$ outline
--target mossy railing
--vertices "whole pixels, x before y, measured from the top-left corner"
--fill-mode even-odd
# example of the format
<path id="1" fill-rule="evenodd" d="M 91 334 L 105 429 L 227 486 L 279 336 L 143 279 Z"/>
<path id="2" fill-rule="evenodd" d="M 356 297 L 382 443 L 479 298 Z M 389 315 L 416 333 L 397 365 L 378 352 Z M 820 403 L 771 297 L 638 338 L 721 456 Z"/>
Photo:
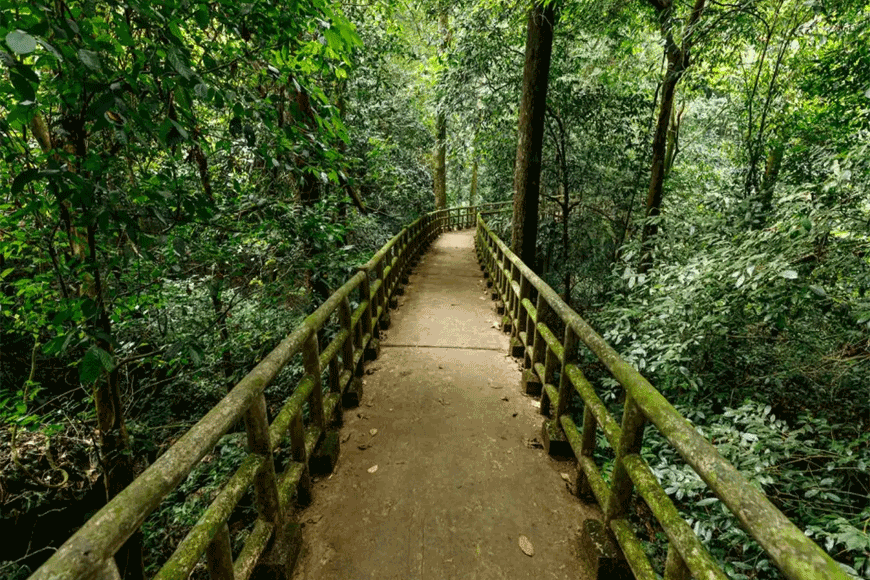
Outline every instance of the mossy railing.
<path id="1" fill-rule="evenodd" d="M 639 452 L 646 424 L 651 422 L 733 515 L 789 580 L 849 580 L 847 576 L 829 556 L 781 513 L 762 492 L 745 479 L 638 371 L 628 364 L 575 312 L 491 231 L 481 216 L 477 221 L 476 245 L 481 267 L 493 286 L 493 299 L 499 300 L 503 329 L 511 332 L 511 354 L 524 358 L 524 384 L 536 384 L 541 391 L 541 412 L 554 417 L 545 421 L 542 432 L 549 450 L 555 441 L 566 440 L 578 463 L 578 496 L 597 501 L 603 512 L 604 525 L 620 547 L 636 579 L 654 580 L 658 577 L 628 521 L 627 513 L 634 491 L 643 498 L 668 538 L 668 549 L 663 574 L 664 580 L 683 580 L 689 578 L 727 580 L 727 576 L 674 505 Z M 612 416 L 578 366 L 578 347 L 582 343 L 623 387 L 625 396 L 620 423 Z M 616 454 L 609 485 L 593 458 L 599 427 Z M 584 402 L 583 421 L 579 430 L 567 411 L 575 391 Z M 557 338 L 551 326 L 564 328 L 563 339 Z M 559 372 L 558 385 L 553 384 L 557 368 Z"/>
<path id="2" fill-rule="evenodd" d="M 499 203 L 435 211 L 418 219 L 390 240 L 337 291 L 297 327 L 215 406 L 133 482 L 89 520 L 31 575 L 30 580 L 85 579 L 114 579 L 120 576 L 113 556 L 150 515 L 234 426 L 244 419 L 249 449 L 239 468 L 223 483 L 222 489 L 154 577 L 163 580 L 185 580 L 205 553 L 210 578 L 225 580 L 248 580 L 266 551 L 280 547 L 296 525 L 291 514 L 295 505 L 308 503 L 311 498 L 310 458 L 322 445 L 328 428 L 339 421 L 343 401 L 352 404 L 360 392 L 364 362 L 378 356 L 378 331 L 389 326 L 389 309 L 395 306 L 395 295 L 401 293 L 409 271 L 432 241 L 444 230 L 474 226 L 478 212 L 492 211 Z M 274 420 L 269 424 L 264 391 L 290 362 L 301 360 L 304 374 Z M 253 488 L 258 516 L 238 556 L 233 560 L 228 522 L 238 503 Z M 274 453 L 285 444 L 289 435 L 290 458 L 278 474 Z M 320 345 L 319 331 L 333 320 L 339 329 L 327 345 Z"/>

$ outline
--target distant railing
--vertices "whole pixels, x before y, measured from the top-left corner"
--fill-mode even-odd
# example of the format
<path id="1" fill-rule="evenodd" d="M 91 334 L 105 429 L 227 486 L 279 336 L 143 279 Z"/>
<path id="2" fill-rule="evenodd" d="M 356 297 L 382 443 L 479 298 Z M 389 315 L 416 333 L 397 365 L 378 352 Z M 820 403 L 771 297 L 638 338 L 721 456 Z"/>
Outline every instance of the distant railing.
<path id="1" fill-rule="evenodd" d="M 485 204 L 477 206 L 439 210 L 421 217 L 397 234 L 252 370 L 226 396 L 147 469 L 67 540 L 49 560 L 32 574 L 31 580 L 83 579 L 115 579 L 120 576 L 113 556 L 163 501 L 234 426 L 244 419 L 249 450 L 240 467 L 228 478 L 213 501 L 154 577 L 163 580 L 186 579 L 205 553 L 209 575 L 216 580 L 248 580 L 269 545 L 289 534 L 286 527 L 295 525 L 290 516 L 294 503 L 304 505 L 311 500 L 310 458 L 319 447 L 329 426 L 337 421 L 342 399 L 352 403 L 360 391 L 364 362 L 378 356 L 378 330 L 389 326 L 389 309 L 395 306 L 394 295 L 401 292 L 412 264 L 443 230 L 474 226 L 478 213 L 492 211 L 504 204 Z M 287 365 L 300 356 L 305 373 L 274 420 L 269 425 L 264 391 Z M 238 503 L 253 486 L 258 517 L 238 556 L 233 561 L 228 521 Z M 278 475 L 273 454 L 289 433 L 291 459 Z M 319 333 L 335 316 L 339 330 L 326 346 L 320 344 Z M 325 395 L 322 383 L 325 373 L 328 391 Z M 308 420 L 304 421 L 303 408 L 308 408 Z"/>
<path id="2" fill-rule="evenodd" d="M 578 494 L 597 501 L 603 512 L 604 523 L 618 543 L 636 579 L 656 580 L 657 576 L 626 516 L 634 490 L 644 499 L 669 539 L 664 574 L 664 580 L 705 579 L 727 580 L 727 576 L 677 510 L 640 453 L 645 424 L 650 421 L 731 512 L 789 580 L 849 580 L 847 576 L 829 556 L 781 513 L 764 494 L 745 479 L 638 371 L 628 364 L 575 312 L 491 231 L 481 216 L 477 221 L 476 245 L 481 267 L 493 285 L 493 299 L 499 299 L 504 312 L 503 327 L 511 332 L 511 352 L 525 361 L 524 380 L 541 384 L 541 413 L 553 411 L 554 419 L 544 422 L 544 438 L 567 440 L 578 464 Z M 614 419 L 576 363 L 579 342 L 592 352 L 626 391 L 621 424 Z M 592 457 L 599 427 L 616 454 L 609 486 Z M 567 410 L 574 390 L 584 402 L 583 427 L 578 429 Z M 546 322 L 558 319 L 565 330 L 561 342 Z M 559 372 L 558 387 L 553 384 L 556 368 Z"/>

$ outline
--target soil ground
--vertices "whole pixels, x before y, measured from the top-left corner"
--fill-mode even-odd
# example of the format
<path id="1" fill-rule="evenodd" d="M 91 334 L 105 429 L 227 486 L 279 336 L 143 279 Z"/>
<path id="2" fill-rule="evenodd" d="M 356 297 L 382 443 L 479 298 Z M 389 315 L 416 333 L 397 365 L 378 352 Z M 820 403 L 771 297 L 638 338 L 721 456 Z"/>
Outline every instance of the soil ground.
<path id="1" fill-rule="evenodd" d="M 303 527 L 303 551 L 293 577 L 299 580 L 350 579 L 574 579 L 590 577 L 578 554 L 577 541 L 580 523 L 593 513 L 568 492 L 562 473 L 573 471 L 571 464 L 550 459 L 539 446 L 542 419 L 535 400 L 521 393 L 519 364 L 507 355 L 508 337 L 498 330 L 496 316 L 473 250 L 473 231 L 445 233 L 435 242 L 414 273 L 382 343 L 380 358 L 369 364 L 360 408 L 345 411 L 340 458 L 332 475 L 315 483 L 313 503 L 299 515 Z M 527 556 L 519 546 L 521 534 L 533 545 L 533 556 Z"/>

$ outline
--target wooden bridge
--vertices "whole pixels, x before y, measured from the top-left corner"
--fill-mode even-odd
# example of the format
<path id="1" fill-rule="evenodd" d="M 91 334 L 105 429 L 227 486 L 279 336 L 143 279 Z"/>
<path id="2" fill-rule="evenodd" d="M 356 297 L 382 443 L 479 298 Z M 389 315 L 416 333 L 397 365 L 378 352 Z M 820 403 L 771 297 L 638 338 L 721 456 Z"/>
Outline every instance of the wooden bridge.
<path id="1" fill-rule="evenodd" d="M 203 559 L 212 579 L 286 578 L 550 578 L 727 579 L 725 573 L 679 513 L 640 454 L 645 427 L 654 426 L 790 580 L 846 580 L 848 575 L 732 467 L 658 391 L 620 356 L 500 241 L 487 225 L 486 216 L 504 206 L 492 205 L 436 211 L 419 219 L 398 234 L 243 379 L 231 392 L 137 479 L 94 516 L 30 577 L 35 580 L 120 577 L 113 556 L 161 503 L 243 418 L 247 430 L 248 454 L 155 577 L 161 579 L 187 579 Z M 636 495 L 643 499 L 666 536 L 667 557 L 662 569 L 655 569 L 629 522 L 628 509 Z M 616 420 L 581 370 L 580 356 L 594 356 L 626 392 Z M 269 422 L 263 391 L 289 363 L 300 361 L 305 373 L 278 414 Z M 258 514 L 238 553 L 233 554 L 229 518 L 252 489 Z M 605 479 L 594 453 L 600 432 L 614 451 L 613 471 Z M 572 417 L 571 403 L 582 402 L 582 420 L 578 426 Z"/>

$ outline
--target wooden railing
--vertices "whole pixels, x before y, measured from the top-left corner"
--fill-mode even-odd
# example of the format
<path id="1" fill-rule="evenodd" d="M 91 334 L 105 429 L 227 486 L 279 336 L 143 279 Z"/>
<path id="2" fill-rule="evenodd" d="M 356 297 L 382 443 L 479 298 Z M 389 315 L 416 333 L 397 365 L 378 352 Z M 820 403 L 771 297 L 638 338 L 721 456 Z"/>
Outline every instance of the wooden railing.
<path id="1" fill-rule="evenodd" d="M 114 579 L 120 576 L 113 556 L 163 501 L 234 426 L 244 419 L 249 450 L 240 467 L 226 480 L 217 496 L 154 577 L 164 580 L 186 579 L 204 554 L 210 576 L 216 580 L 248 580 L 267 548 L 276 549 L 287 540 L 295 524 L 291 515 L 294 505 L 309 503 L 312 491 L 309 460 L 320 446 L 329 427 L 340 419 L 341 401 L 350 402 L 360 393 L 363 363 L 378 356 L 378 330 L 389 326 L 389 309 L 395 306 L 394 296 L 401 292 L 410 270 L 430 243 L 444 230 L 474 226 L 478 212 L 496 209 L 498 204 L 440 210 L 421 217 L 390 240 L 339 289 L 254 368 L 228 394 L 145 471 L 68 539 L 49 560 L 32 574 L 31 580 L 82 579 Z M 268 423 L 264 391 L 290 362 L 301 359 L 304 374 L 273 421 Z M 238 503 L 252 487 L 259 515 L 238 556 L 233 560 L 227 523 Z M 277 474 L 274 454 L 289 435 L 291 461 Z M 318 332 L 334 320 L 339 329 L 328 345 L 321 345 Z"/>
<path id="2" fill-rule="evenodd" d="M 565 439 L 578 462 L 578 495 L 595 500 L 603 511 L 604 532 L 616 539 L 636 579 L 656 580 L 657 576 L 626 516 L 634 491 L 644 499 L 668 538 L 668 549 L 663 575 L 665 580 L 704 579 L 727 579 L 721 565 L 713 558 L 674 505 L 640 453 L 645 426 L 651 422 L 729 510 L 789 580 L 849 580 L 840 567 L 719 454 L 715 448 L 635 369 L 627 363 L 573 310 L 493 233 L 482 218 L 477 219 L 476 245 L 481 267 L 492 283 L 493 295 L 504 314 L 503 328 L 511 332 L 511 353 L 524 359 L 524 383 L 537 383 L 541 389 L 541 413 L 554 415 L 542 428 L 547 445 Z M 581 344 L 604 365 L 625 391 L 621 424 L 615 420 L 577 364 Z M 599 428 L 616 454 L 609 486 L 593 458 Z M 578 429 L 568 412 L 570 402 L 576 391 L 584 405 L 582 427 Z M 555 327 L 565 328 L 562 340 L 556 337 Z M 557 368 L 559 372 L 558 385 L 553 384 Z"/>

